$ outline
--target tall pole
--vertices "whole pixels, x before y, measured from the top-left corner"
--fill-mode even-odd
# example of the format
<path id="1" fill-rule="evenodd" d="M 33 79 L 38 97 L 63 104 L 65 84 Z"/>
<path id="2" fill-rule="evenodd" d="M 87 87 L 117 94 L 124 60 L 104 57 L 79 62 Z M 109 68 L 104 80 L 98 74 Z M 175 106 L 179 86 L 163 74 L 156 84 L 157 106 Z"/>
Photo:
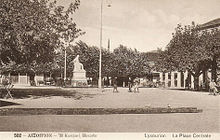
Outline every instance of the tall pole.
<path id="1" fill-rule="evenodd" d="M 65 56 L 64 69 L 64 82 L 66 79 L 66 73 L 67 69 L 66 71 L 67 63 L 67 57 L 66 59 L 67 55 L 67 51 L 66 53 L 67 46 L 65 44 L 65 54 L 64 58 Z"/>
<path id="2" fill-rule="evenodd" d="M 101 15 L 100 19 L 101 17 L 100 31 L 100 47 L 99 62 L 99 77 L 98 86 L 100 90 L 102 87 L 102 80 L 101 73 L 102 67 L 101 66 L 102 62 L 101 64 L 102 54 L 102 19 L 103 5 L 103 0 L 101 0 Z"/>

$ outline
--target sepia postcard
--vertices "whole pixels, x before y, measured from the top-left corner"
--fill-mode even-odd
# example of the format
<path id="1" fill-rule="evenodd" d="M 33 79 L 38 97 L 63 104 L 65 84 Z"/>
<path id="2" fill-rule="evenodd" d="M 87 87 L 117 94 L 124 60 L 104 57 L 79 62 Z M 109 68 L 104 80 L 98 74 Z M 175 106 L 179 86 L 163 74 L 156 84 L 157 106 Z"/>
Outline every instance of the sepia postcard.
<path id="1" fill-rule="evenodd" d="M 68 139 L 97 140 L 123 140 L 127 139 L 152 140 L 177 140 L 215 140 L 220 139 L 220 0 L 80 0 L 0 0 L 0 139 L 13 140 L 49 139 L 54 140 Z"/>

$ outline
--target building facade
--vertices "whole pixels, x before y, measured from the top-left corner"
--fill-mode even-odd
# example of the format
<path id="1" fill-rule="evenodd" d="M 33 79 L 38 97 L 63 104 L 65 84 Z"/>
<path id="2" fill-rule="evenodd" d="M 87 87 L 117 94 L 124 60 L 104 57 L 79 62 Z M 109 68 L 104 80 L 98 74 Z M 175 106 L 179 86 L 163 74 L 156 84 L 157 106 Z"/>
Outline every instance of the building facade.
<path id="1" fill-rule="evenodd" d="M 159 78 L 160 84 L 161 82 L 163 86 L 169 88 L 183 88 L 194 89 L 194 77 L 187 71 L 183 72 L 173 71 L 172 72 L 168 72 L 166 73 L 160 72 L 159 74 Z M 211 73 L 212 72 L 208 71 L 199 76 L 199 83 L 200 89 L 206 89 L 206 87 L 208 83 L 209 79 L 211 79 L 212 78 Z"/>
<path id="2" fill-rule="evenodd" d="M 32 83 L 30 83 L 31 79 L 30 81 L 30 76 L 26 73 L 7 73 L 9 74 L 0 75 L 0 83 L 2 83 L 2 79 L 6 78 L 10 79 L 11 83 L 15 85 L 24 85 L 28 86 Z M 42 73 L 41 75 L 35 75 L 34 78 L 35 83 L 38 83 L 38 81 L 44 81 L 45 77 Z"/>

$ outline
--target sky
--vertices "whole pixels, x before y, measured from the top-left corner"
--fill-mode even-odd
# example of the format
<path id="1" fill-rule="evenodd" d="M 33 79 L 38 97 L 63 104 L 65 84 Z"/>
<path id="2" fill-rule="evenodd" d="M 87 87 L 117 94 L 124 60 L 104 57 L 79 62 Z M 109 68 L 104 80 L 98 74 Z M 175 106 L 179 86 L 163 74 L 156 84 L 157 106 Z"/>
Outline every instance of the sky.
<path id="1" fill-rule="evenodd" d="M 111 50 L 117 48 L 121 44 L 130 48 L 136 48 L 138 51 L 145 52 L 156 50 L 158 48 L 164 49 L 171 39 L 173 33 L 178 24 L 187 25 L 191 24 L 193 20 L 197 24 L 202 24 L 214 19 L 220 18 L 220 0 L 103 0 L 103 12 L 102 18 L 103 24 L 102 47 L 107 48 L 108 40 L 110 38 Z M 102 0 L 80 0 L 80 7 L 72 16 L 78 27 L 87 33 L 84 35 L 79 37 L 76 41 L 81 40 L 85 42 L 91 46 L 95 46 L 99 47 L 100 45 L 101 2 Z M 59 5 L 67 6 L 72 0 L 57 0 Z M 107 7 L 110 3 L 111 7 Z"/>

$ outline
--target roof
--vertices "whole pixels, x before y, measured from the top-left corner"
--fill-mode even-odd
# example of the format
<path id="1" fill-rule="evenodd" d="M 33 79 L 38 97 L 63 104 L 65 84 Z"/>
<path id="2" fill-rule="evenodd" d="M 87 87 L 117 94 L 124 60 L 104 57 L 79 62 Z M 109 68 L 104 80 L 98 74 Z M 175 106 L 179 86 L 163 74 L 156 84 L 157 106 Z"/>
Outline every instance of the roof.
<path id="1" fill-rule="evenodd" d="M 220 25 L 220 18 L 219 18 L 212 20 L 206 23 L 199 25 L 199 30 L 203 30 L 211 28 L 219 27 Z"/>

